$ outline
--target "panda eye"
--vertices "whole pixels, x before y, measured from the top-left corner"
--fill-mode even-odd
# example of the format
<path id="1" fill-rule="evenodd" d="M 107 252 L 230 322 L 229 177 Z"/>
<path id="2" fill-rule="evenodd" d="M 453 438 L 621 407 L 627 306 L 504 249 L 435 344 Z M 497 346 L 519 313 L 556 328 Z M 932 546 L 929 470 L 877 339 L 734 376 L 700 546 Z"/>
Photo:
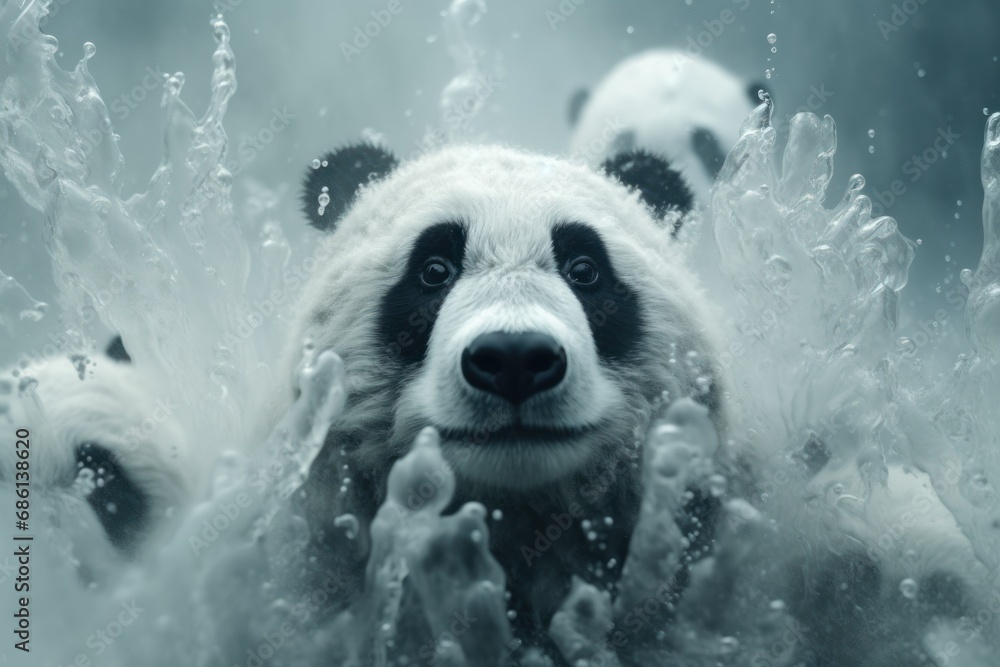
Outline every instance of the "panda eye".
<path id="1" fill-rule="evenodd" d="M 597 282 L 599 275 L 593 261 L 587 257 L 580 257 L 570 262 L 564 272 L 567 279 L 576 285 L 584 287 L 592 286 Z"/>
<path id="2" fill-rule="evenodd" d="M 421 283 L 425 286 L 431 288 L 438 288 L 447 284 L 451 281 L 454 274 L 454 269 L 451 263 L 444 259 L 437 257 L 433 257 L 426 262 L 420 274 Z"/>

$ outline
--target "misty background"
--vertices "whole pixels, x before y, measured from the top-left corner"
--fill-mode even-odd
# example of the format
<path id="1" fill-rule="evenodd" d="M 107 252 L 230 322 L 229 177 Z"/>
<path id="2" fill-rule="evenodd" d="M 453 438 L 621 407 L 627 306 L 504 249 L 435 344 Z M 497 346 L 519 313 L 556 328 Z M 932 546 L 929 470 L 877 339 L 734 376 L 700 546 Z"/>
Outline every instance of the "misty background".
<path id="1" fill-rule="evenodd" d="M 753 0 L 487 0 L 487 12 L 471 31 L 484 70 L 496 74 L 496 87 L 474 124 L 477 137 L 550 153 L 566 153 L 569 144 L 568 101 L 578 88 L 594 86 L 620 59 L 649 48 L 670 47 L 697 51 L 748 80 L 766 82 L 776 102 L 776 119 L 783 120 L 825 92 L 816 113 L 831 115 L 837 123 L 839 144 L 827 205 L 836 205 L 851 173 L 865 175 L 868 193 L 910 238 L 922 240 L 904 295 L 900 335 L 908 335 L 944 309 L 950 332 L 938 358 L 946 366 L 951 352 L 964 346 L 962 311 L 955 304 L 960 269 L 976 267 L 982 245 L 980 157 L 987 112 L 1000 111 L 999 4 L 985 0 L 847 0 L 838 2 Z M 313 239 L 298 208 L 298 184 L 309 162 L 331 148 L 357 139 L 370 127 L 402 158 L 418 150 L 429 128 L 441 127 L 440 92 L 457 73 L 441 23 L 448 0 L 399 0 L 402 9 L 366 43 L 356 36 L 390 0 L 171 0 L 55 0 L 45 30 L 59 39 L 61 65 L 70 70 L 82 56 L 84 41 L 96 44 L 97 54 L 88 64 L 109 109 L 125 161 L 125 194 L 142 191 L 162 157 L 164 116 L 159 75 L 181 71 L 187 76 L 182 97 L 199 117 L 208 103 L 213 42 L 209 19 L 221 10 L 230 26 L 239 88 L 226 116 L 234 201 L 243 221 L 259 223 L 262 187 L 275 194 L 268 215 L 280 220 L 299 256 Z M 0 175 L 0 270 L 18 280 L 34 298 L 51 303 L 49 314 L 38 322 L 23 320 L 0 332 L 0 362 L 9 363 L 25 345 L 53 335 L 62 328 L 44 237 L 44 216 L 25 205 L 10 184 Z M 931 147 L 941 131 L 957 137 L 945 155 L 914 177 L 911 159 Z M 906 189 L 891 202 L 887 193 L 898 179 Z M 736 17 L 729 25 L 717 21 L 726 9 Z"/>

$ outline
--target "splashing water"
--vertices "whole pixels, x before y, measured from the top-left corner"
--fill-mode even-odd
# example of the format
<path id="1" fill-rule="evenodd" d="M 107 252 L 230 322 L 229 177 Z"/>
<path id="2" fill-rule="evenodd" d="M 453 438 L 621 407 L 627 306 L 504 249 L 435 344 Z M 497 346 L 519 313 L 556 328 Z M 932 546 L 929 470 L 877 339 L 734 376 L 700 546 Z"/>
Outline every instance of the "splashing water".
<path id="1" fill-rule="evenodd" d="M 390 474 L 388 495 L 367 535 L 351 513 L 335 520 L 345 558 L 365 559 L 364 594 L 348 607 L 325 604 L 361 582 L 342 581 L 337 572 L 303 590 L 297 575 L 307 566 L 309 531 L 297 505 L 307 470 L 345 401 L 344 367 L 334 354 L 306 346 L 297 377 L 300 396 L 272 434 L 259 462 L 246 453 L 256 388 L 273 384 L 258 358 L 278 342 L 281 315 L 261 316 L 247 304 L 277 288 L 292 251 L 272 210 L 275 194 L 258 185 L 242 225 L 234 213 L 223 118 L 237 84 L 226 22 L 216 17 L 211 101 L 200 119 L 182 102 L 183 74 L 164 79 L 165 155 L 144 193 L 122 196 L 123 162 L 106 107 L 86 66 L 97 50 L 89 42 L 72 72 L 56 66 L 57 42 L 37 28 L 51 2 L 7 0 L 0 13 L 5 58 L 0 64 L 0 165 L 25 200 L 43 213 L 61 310 L 70 329 L 83 329 L 82 308 L 93 305 L 105 325 L 124 334 L 130 353 L 181 406 L 179 420 L 203 441 L 207 496 L 147 558 L 129 565 L 102 554 L 114 577 L 105 587 L 82 588 L 76 570 L 81 549 L 99 549 L 99 530 L 77 509 L 94 484 L 87 478 L 41 502 L 36 561 L 36 664 L 66 664 L 95 657 L 94 638 L 118 624 L 113 642 L 99 641 L 104 665 L 327 664 L 404 664 L 426 654 L 446 665 L 546 664 L 536 651 L 522 652 L 510 629 L 503 571 L 489 553 L 486 510 L 476 502 L 443 516 L 456 484 L 433 431 L 424 431 Z M 908 650 L 934 656 L 957 644 L 963 665 L 988 664 L 1000 644 L 994 624 L 974 621 L 974 637 L 954 618 L 917 619 L 906 611 L 926 596 L 916 560 L 933 557 L 942 533 L 890 532 L 885 523 L 923 496 L 901 497 L 900 489 L 933 489 L 935 525 L 951 527 L 944 549 L 961 554 L 962 576 L 976 577 L 975 609 L 994 614 L 1000 553 L 995 485 L 1000 473 L 997 354 L 1000 349 L 1000 113 L 989 118 L 983 155 L 985 247 L 978 269 L 963 276 L 969 291 L 965 318 L 971 349 L 943 379 L 924 377 L 914 341 L 897 336 L 898 304 L 916 248 L 889 217 L 872 218 L 862 176 L 853 176 L 835 208 L 822 206 L 833 175 L 836 132 L 832 119 L 802 113 L 793 119 L 778 171 L 770 99 L 753 112 L 719 177 L 713 198 L 715 238 L 726 283 L 714 296 L 726 307 L 729 343 L 720 360 L 732 409 L 730 432 L 721 444 L 703 409 L 688 400 L 676 401 L 646 439 L 645 495 L 631 550 L 624 567 L 616 597 L 577 579 L 549 628 L 553 646 L 572 664 L 748 664 L 791 665 L 810 656 L 796 612 L 771 586 L 797 557 L 817 559 L 856 547 L 886 557 L 880 623 L 902 618 Z M 459 73 L 441 95 L 442 110 L 469 107 L 451 137 L 461 136 L 481 106 L 479 56 L 466 34 L 486 9 L 481 0 L 454 0 L 446 22 Z M 675 519 L 693 485 L 722 504 L 711 557 L 687 564 L 677 557 L 709 526 L 682 527 Z M 0 319 L 41 316 L 45 307 L 0 273 Z M 711 459 L 717 448 L 756 470 L 752 485 Z M 451 629 L 461 613 L 477 619 L 459 634 Z M 107 299 L 112 280 L 122 291 Z"/>

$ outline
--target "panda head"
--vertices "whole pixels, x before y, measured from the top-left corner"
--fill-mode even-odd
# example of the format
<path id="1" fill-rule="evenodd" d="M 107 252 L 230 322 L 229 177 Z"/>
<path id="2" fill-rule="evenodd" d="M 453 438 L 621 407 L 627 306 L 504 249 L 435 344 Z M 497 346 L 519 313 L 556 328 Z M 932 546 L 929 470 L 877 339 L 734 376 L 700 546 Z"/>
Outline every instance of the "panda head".
<path id="1" fill-rule="evenodd" d="M 305 290 L 293 341 L 336 350 L 347 364 L 349 391 L 347 413 L 330 434 L 366 470 L 383 469 L 409 447 L 420 428 L 437 427 L 445 454 L 461 482 L 508 491 L 536 489 L 635 455 L 635 445 L 661 401 L 691 395 L 717 409 L 715 372 L 701 293 L 683 264 L 671 237 L 693 202 L 685 184 L 663 159 L 641 152 L 616 157 L 599 172 L 584 165 L 496 146 L 452 146 L 401 165 L 384 148 L 356 144 L 327 155 L 307 175 L 302 203 L 312 224 L 328 235 L 321 245 L 324 259 Z"/>
<path id="2" fill-rule="evenodd" d="M 768 90 L 763 84 L 749 84 L 711 61 L 678 51 L 657 49 L 640 53 L 621 62 L 590 92 L 582 90 L 572 95 L 569 106 L 569 121 L 575 127 L 570 150 L 595 165 L 616 152 L 641 147 L 667 156 L 691 185 L 699 204 L 707 204 L 709 192 L 729 152 L 738 139 L 741 124 L 761 101 L 759 92 Z"/>
<path id="3" fill-rule="evenodd" d="M 72 540 L 83 577 L 98 580 L 117 557 L 128 559 L 138 556 L 170 514 L 190 502 L 193 491 L 193 475 L 187 469 L 187 443 L 167 397 L 159 395 L 133 365 L 120 337 L 115 337 L 103 355 L 58 357 L 10 370 L 0 381 L 0 410 L 15 426 L 29 431 L 32 482 L 36 489 L 64 508 L 57 520 Z M 12 448 L 0 458 L 0 483 L 16 479 L 16 454 Z"/>

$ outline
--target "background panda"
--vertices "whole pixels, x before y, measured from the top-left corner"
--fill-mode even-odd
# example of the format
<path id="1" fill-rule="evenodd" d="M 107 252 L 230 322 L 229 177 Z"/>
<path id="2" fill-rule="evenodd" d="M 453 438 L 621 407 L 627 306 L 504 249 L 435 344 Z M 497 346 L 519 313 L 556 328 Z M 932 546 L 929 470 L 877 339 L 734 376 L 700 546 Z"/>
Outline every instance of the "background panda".
<path id="1" fill-rule="evenodd" d="M 548 621 L 569 590 L 574 575 L 613 590 L 639 508 L 642 441 L 659 408 L 687 395 L 707 405 L 719 426 L 725 422 L 710 314 L 670 235 L 691 205 L 691 195 L 677 173 L 664 161 L 640 150 L 606 161 L 603 174 L 579 164 L 499 146 L 452 146 L 402 165 L 382 147 L 355 144 L 325 156 L 307 176 L 302 202 L 312 225 L 327 233 L 328 259 L 307 284 L 292 331 L 286 376 L 292 379 L 303 341 L 337 352 L 347 365 L 348 401 L 345 413 L 333 427 L 304 487 L 304 510 L 313 535 L 312 554 L 322 570 L 338 569 L 336 517 L 349 513 L 369 523 L 385 494 L 385 475 L 423 427 L 434 426 L 441 434 L 443 454 L 458 478 L 454 508 L 469 500 L 480 501 L 503 517 L 490 525 L 491 550 L 506 572 L 514 625 L 522 639 L 543 641 Z M 525 561 L 521 547 L 535 543 L 538 532 L 570 516 L 559 537 L 538 559 Z M 718 503 L 696 499 L 687 510 L 708 522 Z M 601 539 L 588 538 L 587 522 L 600 527 Z M 287 402 L 299 392 L 290 386 Z"/>
<path id="2" fill-rule="evenodd" d="M 62 356 L 10 369 L 0 377 L 0 419 L 11 427 L 30 431 L 30 483 L 36 508 L 34 528 L 43 523 L 40 503 L 44 501 L 49 519 L 71 536 L 71 550 L 84 580 L 97 581 L 111 574 L 125 560 L 138 556 L 162 523 L 191 500 L 193 485 L 185 436 L 173 416 L 173 405 L 157 393 L 133 365 L 119 336 L 110 344 L 105 354 Z M 4 447 L 0 456 L 0 482 L 11 485 L 17 476 L 15 447 Z"/>
<path id="3" fill-rule="evenodd" d="M 607 74 L 591 93 L 580 91 L 571 100 L 569 113 L 574 132 L 571 141 L 571 154 L 585 157 L 590 164 L 596 165 L 618 152 L 641 148 L 667 157 L 691 186 L 698 204 L 707 206 L 709 192 L 729 151 L 737 141 L 742 123 L 760 100 L 758 93 L 765 86 L 744 81 L 709 60 L 692 57 L 681 51 L 663 49 L 647 51 L 625 59 Z"/>

